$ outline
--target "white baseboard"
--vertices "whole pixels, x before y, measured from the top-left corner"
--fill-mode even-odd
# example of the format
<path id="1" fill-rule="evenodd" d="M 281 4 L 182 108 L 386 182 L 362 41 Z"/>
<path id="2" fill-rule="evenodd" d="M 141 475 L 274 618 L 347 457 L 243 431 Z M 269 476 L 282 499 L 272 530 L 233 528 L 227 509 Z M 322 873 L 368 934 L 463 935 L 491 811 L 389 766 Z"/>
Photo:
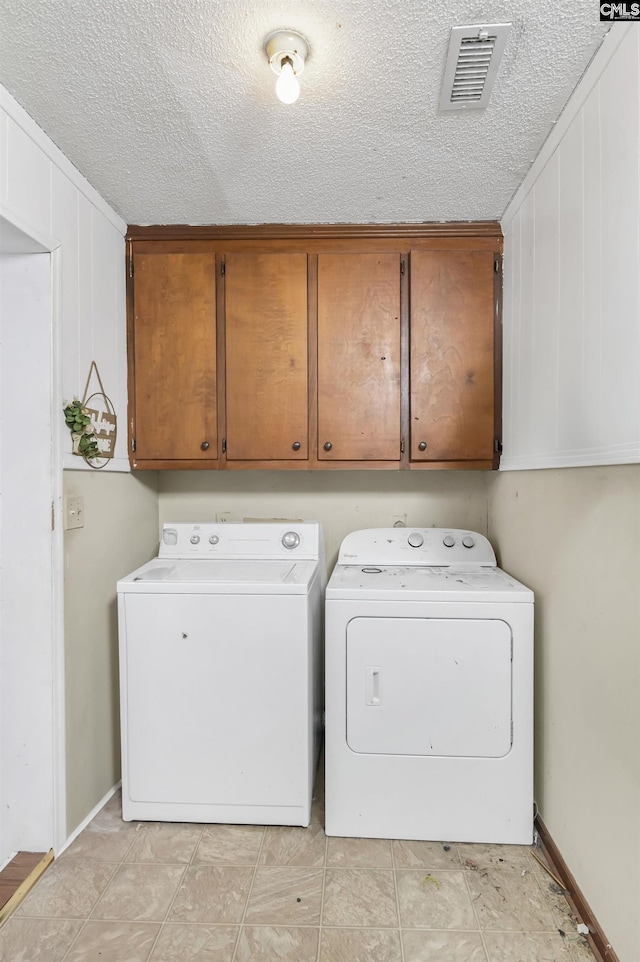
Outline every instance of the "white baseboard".
<path id="1" fill-rule="evenodd" d="M 1 863 L 0 864 L 0 872 L 7 866 L 18 853 L 16 852 L 12 852 L 14 853 L 9 854 L 5 860 Z"/>

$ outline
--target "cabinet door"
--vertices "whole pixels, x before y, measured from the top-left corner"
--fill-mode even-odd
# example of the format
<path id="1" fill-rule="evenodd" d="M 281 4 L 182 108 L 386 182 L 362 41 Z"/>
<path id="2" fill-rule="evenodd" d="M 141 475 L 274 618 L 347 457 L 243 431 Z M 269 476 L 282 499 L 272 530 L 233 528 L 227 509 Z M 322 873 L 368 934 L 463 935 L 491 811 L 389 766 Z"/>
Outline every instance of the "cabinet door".
<path id="1" fill-rule="evenodd" d="M 318 458 L 322 460 L 374 460 L 399 461 L 400 455 L 400 253 L 318 254 Z"/>
<path id="2" fill-rule="evenodd" d="M 227 460 L 308 459 L 307 255 L 302 253 L 244 254 L 225 255 L 226 420 Z"/>
<path id="3" fill-rule="evenodd" d="M 134 258 L 134 308 L 135 420 L 136 460 L 215 460 L 217 456 L 215 262 L 215 254 L 137 254 Z"/>
<path id="4" fill-rule="evenodd" d="M 494 258 L 491 251 L 412 251 L 410 265 L 410 389 L 411 459 L 416 461 L 489 460 L 493 459 L 494 417 Z"/>

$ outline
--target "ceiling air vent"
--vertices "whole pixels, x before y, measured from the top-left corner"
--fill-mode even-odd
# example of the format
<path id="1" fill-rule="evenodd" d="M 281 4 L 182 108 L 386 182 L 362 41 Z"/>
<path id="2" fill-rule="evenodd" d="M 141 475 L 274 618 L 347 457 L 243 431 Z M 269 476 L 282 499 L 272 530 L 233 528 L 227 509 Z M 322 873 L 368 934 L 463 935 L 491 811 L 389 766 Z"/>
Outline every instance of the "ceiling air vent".
<path id="1" fill-rule="evenodd" d="M 439 107 L 441 111 L 470 109 L 482 109 L 487 107 L 511 26 L 510 22 L 501 24 L 452 27 Z"/>

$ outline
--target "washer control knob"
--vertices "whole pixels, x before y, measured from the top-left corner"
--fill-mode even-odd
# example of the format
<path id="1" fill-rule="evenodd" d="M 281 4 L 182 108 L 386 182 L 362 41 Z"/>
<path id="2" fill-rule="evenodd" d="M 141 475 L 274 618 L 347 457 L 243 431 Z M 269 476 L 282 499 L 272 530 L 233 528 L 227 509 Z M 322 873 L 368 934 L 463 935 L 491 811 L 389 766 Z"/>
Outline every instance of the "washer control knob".
<path id="1" fill-rule="evenodd" d="M 409 545 L 413 547 L 417 548 L 423 545 L 424 539 L 422 535 L 418 532 L 412 532 L 407 539 Z"/>
<path id="2" fill-rule="evenodd" d="M 475 543 L 474 539 L 469 534 L 462 539 L 462 543 L 465 548 L 472 548 Z"/>
<path id="3" fill-rule="evenodd" d="M 443 539 L 443 542 L 444 546 L 448 547 L 452 547 L 455 545 L 455 541 L 454 537 L 450 535 L 446 535 Z"/>
<path id="4" fill-rule="evenodd" d="M 219 536 L 214 534 L 210 536 L 209 541 L 210 544 L 213 545 L 217 544 L 219 541 Z"/>
<path id="5" fill-rule="evenodd" d="M 195 534 L 190 537 L 190 542 L 195 545 L 199 543 L 200 541 L 200 536 L 196 534 Z"/>
<path id="6" fill-rule="evenodd" d="M 289 549 L 293 549 L 297 547 L 300 543 L 300 536 L 294 531 L 288 531 L 283 535 L 282 539 L 282 543 L 285 548 Z"/>

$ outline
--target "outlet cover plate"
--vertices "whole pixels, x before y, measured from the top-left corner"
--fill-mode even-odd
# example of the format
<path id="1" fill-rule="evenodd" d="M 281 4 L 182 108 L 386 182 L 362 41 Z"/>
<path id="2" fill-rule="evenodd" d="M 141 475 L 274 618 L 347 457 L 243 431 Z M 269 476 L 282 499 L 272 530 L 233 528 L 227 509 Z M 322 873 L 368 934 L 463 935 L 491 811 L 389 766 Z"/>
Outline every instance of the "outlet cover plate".
<path id="1" fill-rule="evenodd" d="M 84 500 L 82 496 L 67 496 L 64 500 L 64 530 L 84 527 Z"/>

